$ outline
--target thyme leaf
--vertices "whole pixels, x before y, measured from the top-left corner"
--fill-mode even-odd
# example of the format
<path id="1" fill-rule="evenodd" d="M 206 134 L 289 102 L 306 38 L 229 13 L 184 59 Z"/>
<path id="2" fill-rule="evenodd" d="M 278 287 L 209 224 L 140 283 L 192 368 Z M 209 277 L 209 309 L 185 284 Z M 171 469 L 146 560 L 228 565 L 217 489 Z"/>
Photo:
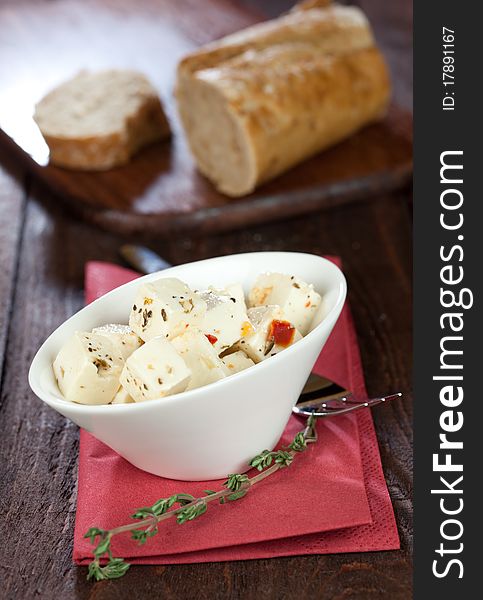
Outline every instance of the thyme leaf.
<path id="1" fill-rule="evenodd" d="M 261 471 L 271 465 L 273 461 L 273 457 L 274 453 L 267 450 L 264 450 L 262 453 L 253 458 L 250 462 L 250 466 L 257 469 L 257 470 Z"/>
<path id="2" fill-rule="evenodd" d="M 91 527 L 84 535 L 83 537 L 85 538 L 89 538 L 91 544 L 95 544 L 95 538 L 98 536 L 102 536 L 105 534 L 104 530 L 95 527 Z"/>
<path id="3" fill-rule="evenodd" d="M 205 513 L 207 510 L 207 504 L 202 500 L 194 504 L 187 506 L 180 511 L 177 515 L 177 523 L 182 524 L 188 521 L 191 521 Z"/>
<path id="4" fill-rule="evenodd" d="M 226 500 L 229 501 L 235 501 L 243 497 L 248 493 L 248 489 L 242 489 L 237 492 L 233 492 L 235 493 L 226 496 Z"/>
<path id="5" fill-rule="evenodd" d="M 101 540 L 97 546 L 94 551 L 94 555 L 98 558 L 99 558 L 105 554 L 110 550 L 110 544 L 111 538 L 109 534 L 106 534 Z"/>
<path id="6" fill-rule="evenodd" d="M 276 452 L 274 460 L 276 464 L 278 464 L 282 467 L 288 467 L 292 463 L 294 456 L 291 452 L 286 451 L 282 450 L 278 450 L 280 451 Z"/>
<path id="7" fill-rule="evenodd" d="M 89 564 L 87 580 L 94 579 L 97 581 L 108 579 L 114 579 L 122 577 L 126 573 L 130 566 L 128 562 L 127 564 L 122 558 L 113 558 L 102 568 L 97 560 L 94 561 Z"/>
<path id="8" fill-rule="evenodd" d="M 158 533 L 157 527 L 153 527 L 152 529 L 144 529 L 136 530 L 132 531 L 131 536 L 132 540 L 138 541 L 139 545 L 143 545 L 149 537 L 152 537 Z"/>
<path id="9" fill-rule="evenodd" d="M 232 474 L 228 475 L 228 479 L 223 483 L 227 488 L 235 492 L 239 490 L 245 482 L 249 482 L 249 477 L 245 474 Z"/>
<path id="10" fill-rule="evenodd" d="M 307 443 L 305 438 L 302 432 L 297 433 L 297 434 L 292 442 L 289 447 L 292 450 L 296 452 L 302 452 L 306 449 Z"/>

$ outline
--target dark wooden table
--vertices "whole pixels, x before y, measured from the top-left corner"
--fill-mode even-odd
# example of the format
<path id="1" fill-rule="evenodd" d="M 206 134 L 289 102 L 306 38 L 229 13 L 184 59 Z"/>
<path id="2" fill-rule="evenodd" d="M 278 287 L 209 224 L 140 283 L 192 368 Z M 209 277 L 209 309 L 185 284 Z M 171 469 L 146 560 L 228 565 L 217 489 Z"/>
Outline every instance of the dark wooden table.
<path id="1" fill-rule="evenodd" d="M 72 565 L 72 537 L 75 512 L 78 441 L 78 428 L 36 399 L 27 384 L 28 367 L 37 348 L 53 329 L 83 305 L 83 271 L 85 262 L 92 259 L 118 261 L 118 246 L 125 240 L 78 222 L 60 207 L 53 196 L 24 175 L 3 150 L 0 157 L 0 598 L 25 599 L 37 598 L 206 598 L 286 599 L 296 598 L 345 599 L 408 599 L 411 595 L 412 507 L 411 330 L 411 190 L 289 221 L 216 236 L 150 241 L 150 245 L 175 264 L 221 254 L 260 250 L 293 250 L 342 256 L 349 285 L 349 298 L 355 318 L 369 393 L 403 390 L 403 401 L 375 409 L 374 415 L 384 470 L 396 513 L 402 547 L 400 551 L 326 556 L 312 556 L 227 563 L 132 568 L 122 581 L 87 583 L 85 569 Z M 396 101 L 409 109 L 411 102 L 411 1 L 364 0 L 360 3 L 369 14 L 393 72 Z M 274 0 L 264 4 L 266 12 L 278 13 L 291 2 Z"/>

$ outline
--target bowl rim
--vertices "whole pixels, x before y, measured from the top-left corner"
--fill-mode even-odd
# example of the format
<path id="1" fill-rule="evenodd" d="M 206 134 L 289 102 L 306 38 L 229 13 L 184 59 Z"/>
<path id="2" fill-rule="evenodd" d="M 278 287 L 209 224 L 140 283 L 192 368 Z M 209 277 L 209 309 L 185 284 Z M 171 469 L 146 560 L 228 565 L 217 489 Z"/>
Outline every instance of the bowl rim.
<path id="1" fill-rule="evenodd" d="M 206 394 L 208 390 L 213 390 L 228 385 L 235 380 L 241 382 L 243 378 L 251 375 L 254 369 L 270 368 L 281 360 L 286 360 L 293 353 L 305 346 L 330 318 L 341 311 L 345 302 L 347 291 L 347 282 L 342 270 L 333 262 L 319 255 L 301 252 L 257 251 L 218 256 L 173 266 L 167 269 L 142 276 L 115 288 L 80 309 L 64 321 L 49 334 L 35 354 L 29 369 L 28 380 L 30 388 L 38 398 L 50 406 L 62 412 L 62 407 L 68 407 L 69 412 L 98 414 L 109 413 L 113 411 L 139 411 L 179 402 L 186 399 L 190 400 L 197 395 Z M 152 279 L 156 276 L 165 274 L 168 278 L 173 269 L 234 258 L 253 257 L 253 255 L 288 256 L 303 257 L 320 260 L 336 275 L 338 295 L 334 305 L 317 326 L 300 340 L 268 360 L 257 363 L 254 366 L 202 387 L 147 401 L 122 404 L 108 404 L 92 405 L 76 403 L 55 397 L 49 392 L 44 389 L 40 383 L 40 367 L 36 367 L 52 336 L 69 321 L 73 319 L 82 311 L 91 309 L 97 303 L 108 301 L 109 297 L 124 288 L 130 286 L 134 287 L 136 281 L 139 285 L 145 280 Z"/>

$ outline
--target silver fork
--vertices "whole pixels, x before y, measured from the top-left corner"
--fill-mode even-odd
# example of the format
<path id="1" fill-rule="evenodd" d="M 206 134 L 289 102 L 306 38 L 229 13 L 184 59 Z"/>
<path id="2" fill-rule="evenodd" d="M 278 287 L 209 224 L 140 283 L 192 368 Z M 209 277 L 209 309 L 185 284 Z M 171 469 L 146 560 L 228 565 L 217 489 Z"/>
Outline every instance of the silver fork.
<path id="1" fill-rule="evenodd" d="M 353 398 L 352 393 L 347 393 L 344 395 L 327 398 L 321 398 L 298 403 L 293 408 L 294 413 L 301 416 L 329 417 L 348 413 L 363 408 L 371 408 L 379 404 L 400 398 L 403 395 L 400 392 L 386 396 L 382 396 L 362 401 Z"/>

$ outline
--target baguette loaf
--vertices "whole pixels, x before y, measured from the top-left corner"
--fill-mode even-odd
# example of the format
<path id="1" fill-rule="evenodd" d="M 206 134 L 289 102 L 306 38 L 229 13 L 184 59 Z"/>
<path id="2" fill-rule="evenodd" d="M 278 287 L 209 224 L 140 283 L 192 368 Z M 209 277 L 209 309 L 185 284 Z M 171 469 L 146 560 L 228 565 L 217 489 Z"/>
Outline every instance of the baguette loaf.
<path id="1" fill-rule="evenodd" d="M 125 70 L 108 70 L 94 73 L 82 71 L 72 79 L 62 84 L 50 92 L 37 104 L 34 117 L 49 147 L 51 163 L 68 168 L 87 170 L 102 170 L 127 163 L 133 154 L 142 147 L 154 141 L 169 136 L 169 127 L 156 91 L 142 74 Z"/>
<path id="2" fill-rule="evenodd" d="M 191 149 L 199 169 L 221 192 L 234 197 L 252 192 L 257 185 L 272 178 L 308 157 L 347 137 L 366 124 L 379 119 L 385 114 L 390 92 L 389 76 L 382 55 L 375 45 L 370 26 L 360 8 L 335 5 L 323 6 L 323 1 L 305 3 L 301 8 L 277 19 L 254 26 L 211 44 L 184 58 L 178 66 L 177 95 L 179 110 Z"/>

